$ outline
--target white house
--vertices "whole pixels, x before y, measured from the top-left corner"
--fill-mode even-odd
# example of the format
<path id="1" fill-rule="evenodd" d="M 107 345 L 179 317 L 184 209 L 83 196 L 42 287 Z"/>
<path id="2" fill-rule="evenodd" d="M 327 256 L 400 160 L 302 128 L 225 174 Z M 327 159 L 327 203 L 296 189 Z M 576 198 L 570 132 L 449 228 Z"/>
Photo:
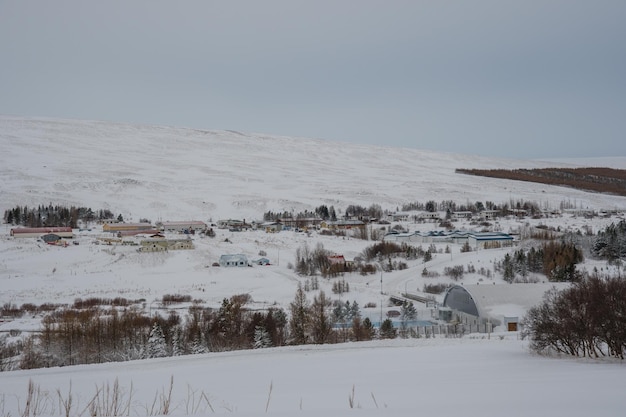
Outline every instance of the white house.
<path id="1" fill-rule="evenodd" d="M 220 257 L 219 261 L 219 265 L 223 267 L 246 267 L 251 265 L 246 255 L 242 254 L 225 254 Z"/>

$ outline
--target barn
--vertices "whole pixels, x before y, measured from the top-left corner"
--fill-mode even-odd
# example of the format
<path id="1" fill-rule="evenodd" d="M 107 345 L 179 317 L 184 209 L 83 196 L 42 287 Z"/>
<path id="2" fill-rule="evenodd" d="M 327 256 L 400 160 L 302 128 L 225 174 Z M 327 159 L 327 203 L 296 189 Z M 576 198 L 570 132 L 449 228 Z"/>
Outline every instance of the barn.
<path id="1" fill-rule="evenodd" d="M 567 283 L 529 283 L 527 284 L 493 284 L 457 285 L 450 287 L 445 294 L 443 302 L 444 312 L 447 308 L 452 311 L 451 320 L 461 324 L 469 325 L 471 329 L 476 328 L 477 333 L 481 331 L 488 322 L 495 327 L 504 326 L 504 330 L 517 331 L 519 327 L 519 322 L 530 308 L 540 303 L 543 299 L 545 293 L 553 288 L 561 290 L 571 285 Z"/>
<path id="2" fill-rule="evenodd" d="M 62 238 L 73 238 L 73 231 L 71 227 L 37 227 L 35 228 L 14 228 L 10 230 L 10 235 L 16 238 L 38 238 L 44 235 L 49 234 L 54 234 Z"/>

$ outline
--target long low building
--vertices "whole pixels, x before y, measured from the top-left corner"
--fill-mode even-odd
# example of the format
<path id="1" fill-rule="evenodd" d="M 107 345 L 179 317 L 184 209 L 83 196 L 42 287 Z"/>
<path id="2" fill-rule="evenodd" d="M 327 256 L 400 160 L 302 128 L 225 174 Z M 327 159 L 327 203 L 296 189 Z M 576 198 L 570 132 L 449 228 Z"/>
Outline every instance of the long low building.
<path id="1" fill-rule="evenodd" d="M 162 230 L 168 232 L 188 232 L 203 231 L 208 228 L 207 224 L 201 221 L 171 221 L 167 222 L 163 222 L 161 225 Z"/>
<path id="2" fill-rule="evenodd" d="M 439 231 L 419 232 L 419 231 L 403 233 L 389 233 L 384 236 L 384 240 L 398 243 L 417 244 L 445 243 L 456 244 L 464 244 L 468 242 L 471 248 L 475 250 L 480 249 L 488 249 L 493 248 L 508 247 L 514 245 L 514 239 L 511 235 L 501 232 L 484 232 L 462 231 L 446 231 L 443 230 Z"/>
<path id="3" fill-rule="evenodd" d="M 49 234 L 53 234 L 58 236 L 62 238 L 73 238 L 73 231 L 71 227 L 37 227 L 35 228 L 14 228 L 10 230 L 10 235 L 17 238 L 38 238 L 44 235 Z"/>
<path id="4" fill-rule="evenodd" d="M 126 231 L 147 230 L 153 230 L 154 226 L 149 223 L 116 223 L 112 224 L 103 224 L 103 232 L 109 232 L 114 233 Z"/>

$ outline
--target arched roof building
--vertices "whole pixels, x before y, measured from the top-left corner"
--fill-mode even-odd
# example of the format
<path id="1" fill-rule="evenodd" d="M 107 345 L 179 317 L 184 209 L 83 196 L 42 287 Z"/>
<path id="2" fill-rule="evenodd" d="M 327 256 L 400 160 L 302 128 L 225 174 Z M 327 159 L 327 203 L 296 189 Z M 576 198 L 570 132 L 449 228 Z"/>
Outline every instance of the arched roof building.
<path id="1" fill-rule="evenodd" d="M 543 299 L 545 293 L 553 288 L 560 290 L 570 285 L 569 283 L 532 283 L 527 284 L 494 284 L 456 285 L 448 289 L 444 297 L 443 306 L 452 310 L 457 321 L 464 324 L 479 325 L 488 322 L 498 325 L 504 324 L 508 330 L 517 330 L 517 324 L 530 308 L 540 303 Z"/>

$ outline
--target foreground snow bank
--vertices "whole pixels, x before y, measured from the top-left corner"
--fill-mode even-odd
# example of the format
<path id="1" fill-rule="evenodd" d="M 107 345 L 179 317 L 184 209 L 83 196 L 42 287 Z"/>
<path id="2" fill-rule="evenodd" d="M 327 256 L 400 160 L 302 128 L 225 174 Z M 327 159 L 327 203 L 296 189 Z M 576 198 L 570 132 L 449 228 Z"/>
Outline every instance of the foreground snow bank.
<path id="1" fill-rule="evenodd" d="M 626 365 L 621 362 L 547 358 L 529 354 L 525 342 L 505 334 L 458 339 L 414 339 L 241 351 L 120 363 L 3 373 L 0 382 L 3 415 L 21 415 L 24 409 L 29 381 L 49 397 L 47 407 L 38 414 L 61 415 L 58 390 L 66 400 L 71 391 L 75 416 L 86 410 L 98 389 L 111 389 L 117 380 L 122 400 L 129 404 L 131 415 L 147 415 L 169 395 L 170 382 L 173 378 L 169 414 L 176 415 L 235 413 L 241 415 L 297 415 L 311 416 L 380 415 L 409 416 L 421 415 L 508 416 L 514 415 L 614 416 L 622 413 L 626 403 L 622 385 L 626 377 Z"/>

